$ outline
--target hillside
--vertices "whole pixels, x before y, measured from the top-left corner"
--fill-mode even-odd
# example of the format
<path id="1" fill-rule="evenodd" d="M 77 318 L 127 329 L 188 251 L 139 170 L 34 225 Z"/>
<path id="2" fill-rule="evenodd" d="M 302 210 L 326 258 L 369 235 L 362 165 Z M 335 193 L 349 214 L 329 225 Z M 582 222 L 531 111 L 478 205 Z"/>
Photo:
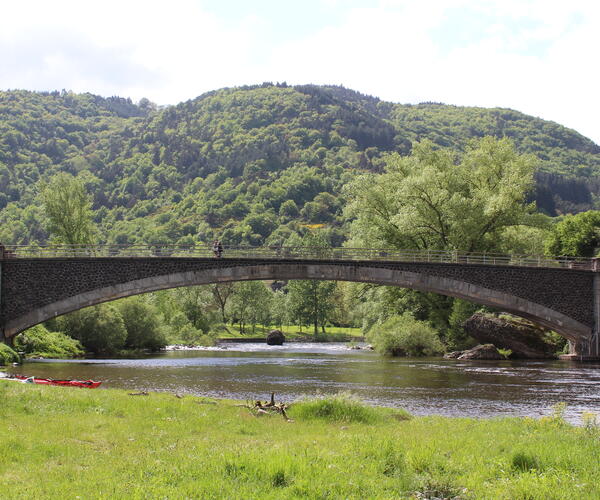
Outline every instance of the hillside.
<path id="1" fill-rule="evenodd" d="M 0 92 L 0 240 L 6 243 L 43 242 L 47 236 L 41 226 L 35 198 L 40 182 L 59 171 L 84 174 L 93 199 L 103 240 L 112 243 L 191 243 L 208 240 L 217 234 L 228 244 L 280 243 L 302 224 L 327 223 L 334 242 L 340 243 L 346 234 L 341 214 L 344 201 L 340 196 L 341 186 L 360 171 L 380 171 L 382 154 L 392 151 L 408 154 L 414 141 L 429 139 L 441 146 L 463 149 L 470 139 L 488 135 L 512 137 L 519 151 L 533 153 L 539 158 L 537 198 L 539 207 L 550 214 L 591 208 L 600 182 L 600 147 L 579 134 L 559 125 L 506 109 L 467 108 L 431 103 L 415 105 L 393 104 L 340 87 L 306 86 L 268 85 L 217 90 L 172 107 L 158 109 L 147 100 L 135 105 L 131 100 L 65 92 L 39 93 L 24 91 Z"/>

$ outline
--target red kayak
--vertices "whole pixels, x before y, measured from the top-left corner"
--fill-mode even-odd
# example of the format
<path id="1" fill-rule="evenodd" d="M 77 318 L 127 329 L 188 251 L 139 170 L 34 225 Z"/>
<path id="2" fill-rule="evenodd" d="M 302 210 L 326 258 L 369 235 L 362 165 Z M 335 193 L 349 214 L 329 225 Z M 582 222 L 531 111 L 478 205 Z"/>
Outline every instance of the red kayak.
<path id="1" fill-rule="evenodd" d="M 68 386 L 90 388 L 96 388 L 101 385 L 102 382 L 100 382 L 89 380 L 82 381 L 74 380 L 57 380 L 45 378 L 28 377 L 21 375 L 15 375 L 16 379 L 24 381 L 28 380 L 33 379 L 33 383 L 38 384 L 47 385 L 64 386 Z"/>

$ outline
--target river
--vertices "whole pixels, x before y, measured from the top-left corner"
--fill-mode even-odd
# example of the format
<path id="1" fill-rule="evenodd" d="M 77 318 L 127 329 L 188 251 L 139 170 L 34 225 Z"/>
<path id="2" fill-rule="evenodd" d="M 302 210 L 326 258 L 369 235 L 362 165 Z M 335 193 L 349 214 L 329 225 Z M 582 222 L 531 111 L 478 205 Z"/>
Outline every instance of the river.
<path id="1" fill-rule="evenodd" d="M 43 377 L 103 380 L 102 388 L 122 388 L 134 391 L 159 391 L 234 399 L 266 399 L 274 391 L 277 399 L 289 402 L 301 397 L 349 392 L 371 404 L 404 408 L 416 415 L 435 415 L 481 417 L 510 416 L 538 417 L 551 414 L 553 404 L 567 403 L 566 417 L 570 422 L 580 423 L 582 411 L 600 413 L 600 364 L 557 361 L 463 361 L 434 358 L 383 358 L 371 351 L 350 349 L 344 344 L 288 343 L 282 347 L 263 344 L 228 344 L 226 348 L 218 347 L 199 350 L 171 351 L 141 359 L 88 359 L 84 360 L 34 361 L 12 368 L 11 372 Z"/>

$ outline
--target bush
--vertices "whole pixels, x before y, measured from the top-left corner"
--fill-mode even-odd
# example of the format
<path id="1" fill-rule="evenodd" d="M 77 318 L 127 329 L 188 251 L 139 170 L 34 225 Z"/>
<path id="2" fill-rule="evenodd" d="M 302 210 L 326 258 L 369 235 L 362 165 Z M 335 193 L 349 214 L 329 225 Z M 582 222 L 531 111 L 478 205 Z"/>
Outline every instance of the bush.
<path id="1" fill-rule="evenodd" d="M 148 349 L 152 351 L 157 351 L 164 347 L 167 343 L 166 337 L 160 323 L 160 318 L 154 307 L 146 303 L 141 297 L 137 296 L 122 300 L 117 303 L 117 308 L 122 316 L 127 334 L 125 346 L 130 349 Z"/>
<path id="2" fill-rule="evenodd" d="M 80 356 L 84 354 L 83 348 L 79 342 L 61 332 L 50 332 L 42 325 L 37 325 L 23 332 L 15 338 L 15 347 L 17 350 L 25 353 L 26 357 L 61 358 L 71 358 Z"/>
<path id="3" fill-rule="evenodd" d="M 102 304 L 80 310 L 61 317 L 58 323 L 60 328 L 70 336 L 80 341 L 87 350 L 99 354 L 113 354 L 123 348 L 127 337 L 127 333 L 122 316 L 112 304 Z"/>
<path id="4" fill-rule="evenodd" d="M 443 346 L 434 329 L 427 322 L 416 320 L 409 312 L 399 316 L 393 316 L 382 324 L 375 324 L 368 333 L 367 338 L 377 352 L 385 355 L 398 356 L 431 356 L 443 352 Z"/>
<path id="5" fill-rule="evenodd" d="M 13 350 L 12 348 L 5 344 L 0 342 L 0 366 L 6 365 L 14 363 L 20 363 L 21 359 L 18 353 Z"/>
<path id="6" fill-rule="evenodd" d="M 184 313 L 180 312 L 173 316 L 169 328 L 170 332 L 169 339 L 169 343 L 190 345 L 211 346 L 215 344 L 215 339 L 217 335 L 217 331 L 212 331 L 205 333 L 201 330 L 194 327 L 187 319 Z"/>
<path id="7" fill-rule="evenodd" d="M 332 397 L 317 399 L 311 399 L 300 401 L 292 406 L 291 413 L 297 418 L 310 420 L 313 419 L 320 419 L 332 422 L 340 422 L 349 423 L 353 422 L 366 423 L 374 423 L 381 419 L 380 413 L 374 408 L 368 406 L 358 399 L 347 394 L 339 394 Z"/>

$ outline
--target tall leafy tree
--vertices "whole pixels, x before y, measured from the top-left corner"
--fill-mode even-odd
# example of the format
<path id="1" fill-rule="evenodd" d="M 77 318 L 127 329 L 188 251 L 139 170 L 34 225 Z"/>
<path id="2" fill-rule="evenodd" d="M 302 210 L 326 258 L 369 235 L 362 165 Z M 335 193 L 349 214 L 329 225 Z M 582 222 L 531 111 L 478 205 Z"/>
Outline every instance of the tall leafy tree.
<path id="1" fill-rule="evenodd" d="M 292 320 L 301 325 L 312 325 L 315 337 L 318 333 L 320 327 L 325 333 L 325 325 L 332 313 L 334 305 L 334 295 L 336 283 L 331 281 L 311 280 L 292 280 L 287 284 L 289 313 Z M 313 252 L 328 248 L 329 245 L 325 237 L 318 233 L 309 232 L 301 240 L 302 246 L 311 247 Z"/>
<path id="2" fill-rule="evenodd" d="M 83 180 L 63 172 L 56 175 L 42 188 L 41 197 L 47 224 L 47 229 L 55 242 L 71 245 L 92 245 L 96 240 L 97 233 L 93 220 L 92 201 L 86 190 Z"/>
<path id="3" fill-rule="evenodd" d="M 235 292 L 231 301 L 231 315 L 240 324 L 240 333 L 246 333 L 246 325 L 249 323 L 253 325 L 253 330 L 257 322 L 267 323 L 270 311 L 271 292 L 262 281 L 244 281 L 235 284 Z"/>
<path id="4" fill-rule="evenodd" d="M 222 322 L 226 324 L 226 312 L 227 304 L 229 300 L 233 295 L 235 291 L 235 287 L 234 283 L 231 282 L 227 283 L 217 283 L 209 286 L 213 295 L 214 300 L 220 309 Z"/>
<path id="5" fill-rule="evenodd" d="M 360 177 L 347 186 L 348 202 L 345 214 L 354 220 L 352 224 L 352 238 L 361 245 L 368 246 L 421 249 L 448 249 L 475 252 L 491 251 L 497 247 L 503 231 L 507 228 L 528 222 L 527 218 L 534 206 L 527 203 L 527 193 L 533 188 L 535 160 L 532 156 L 518 154 L 510 140 L 487 137 L 471 144 L 459 159 L 454 151 L 447 149 L 436 149 L 429 140 L 416 144 L 410 156 L 404 157 L 394 154 L 387 156 L 385 172 L 381 175 L 369 174 Z"/>
<path id="6" fill-rule="evenodd" d="M 530 224 L 536 225 L 541 222 L 531 215 L 535 206 L 527 202 L 527 194 L 533 188 L 535 160 L 532 156 L 519 154 L 510 140 L 486 137 L 476 142 L 472 142 L 461 156 L 449 149 L 436 149 L 429 140 L 416 144 L 410 156 L 389 155 L 386 160 L 385 171 L 382 175 L 369 174 L 361 176 L 349 184 L 346 189 L 347 200 L 346 216 L 352 219 L 351 230 L 352 245 L 380 248 L 454 250 L 469 252 L 503 251 L 502 238 L 506 230 Z M 410 291 L 394 290 L 386 295 L 399 311 L 410 310 L 420 319 L 428 319 L 444 336 L 450 326 L 449 318 L 454 308 L 454 299 L 437 295 Z M 511 237 L 515 238 L 525 233 L 512 231 Z"/>

